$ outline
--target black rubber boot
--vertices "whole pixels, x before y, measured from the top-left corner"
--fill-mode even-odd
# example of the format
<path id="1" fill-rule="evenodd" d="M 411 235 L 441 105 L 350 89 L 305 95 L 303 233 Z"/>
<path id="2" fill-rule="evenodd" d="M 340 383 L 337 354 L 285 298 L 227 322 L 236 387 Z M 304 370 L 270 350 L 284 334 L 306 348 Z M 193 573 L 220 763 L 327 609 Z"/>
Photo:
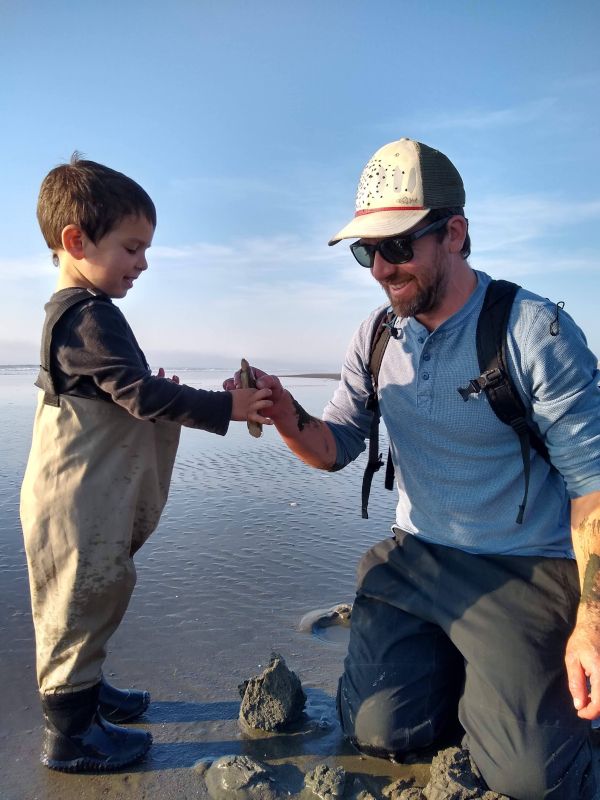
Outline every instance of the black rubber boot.
<path id="1" fill-rule="evenodd" d="M 115 770 L 141 759 L 147 752 L 152 742 L 149 732 L 118 727 L 104 720 L 98 712 L 98 700 L 100 689 L 99 684 L 89 689 L 66 694 L 42 694 L 42 706 L 44 711 L 45 723 L 41 759 L 42 763 L 52 769 L 70 772 L 100 772 Z"/>
<path id="2" fill-rule="evenodd" d="M 118 724 L 134 720 L 146 711 L 150 702 L 150 695 L 147 691 L 127 690 L 121 690 L 112 686 L 102 677 L 99 695 L 99 710 L 102 717 L 112 723 Z"/>

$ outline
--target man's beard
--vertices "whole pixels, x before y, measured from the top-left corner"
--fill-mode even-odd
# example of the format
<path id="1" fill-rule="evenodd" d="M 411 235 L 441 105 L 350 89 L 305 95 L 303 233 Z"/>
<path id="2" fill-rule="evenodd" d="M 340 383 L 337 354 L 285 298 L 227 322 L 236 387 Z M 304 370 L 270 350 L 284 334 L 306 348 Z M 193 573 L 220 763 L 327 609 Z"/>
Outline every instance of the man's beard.
<path id="1" fill-rule="evenodd" d="M 433 311 L 440 305 L 445 295 L 448 281 L 448 272 L 437 258 L 431 271 L 427 276 L 427 285 L 419 285 L 416 294 L 410 299 L 403 302 L 393 302 L 386 286 L 383 287 L 390 300 L 394 313 L 400 317 L 413 317 Z"/>

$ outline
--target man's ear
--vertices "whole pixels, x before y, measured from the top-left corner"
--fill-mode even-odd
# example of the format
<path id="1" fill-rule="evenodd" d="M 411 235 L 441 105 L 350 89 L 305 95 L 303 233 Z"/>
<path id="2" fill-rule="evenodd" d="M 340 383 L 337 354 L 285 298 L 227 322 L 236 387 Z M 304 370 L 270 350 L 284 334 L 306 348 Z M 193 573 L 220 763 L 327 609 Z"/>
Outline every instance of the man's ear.
<path id="1" fill-rule="evenodd" d="M 84 243 L 85 235 L 80 227 L 74 224 L 70 224 L 65 227 L 61 233 L 62 247 L 70 256 L 77 260 L 84 258 Z"/>
<path id="2" fill-rule="evenodd" d="M 457 215 L 452 217 L 448 224 L 447 229 L 449 236 L 450 252 L 455 253 L 460 253 L 467 235 L 468 229 L 468 223 L 465 217 Z"/>

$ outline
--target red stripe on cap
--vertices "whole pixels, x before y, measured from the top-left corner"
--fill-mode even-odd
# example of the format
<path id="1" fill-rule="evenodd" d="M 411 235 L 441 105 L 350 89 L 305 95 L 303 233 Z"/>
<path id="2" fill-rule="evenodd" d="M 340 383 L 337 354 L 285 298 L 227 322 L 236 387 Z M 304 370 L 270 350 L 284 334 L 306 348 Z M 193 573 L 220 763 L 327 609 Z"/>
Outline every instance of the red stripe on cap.
<path id="1" fill-rule="evenodd" d="M 372 213 L 388 211 L 404 211 L 421 210 L 425 210 L 425 207 L 421 206 L 416 206 L 412 207 L 406 206 L 397 206 L 395 207 L 388 207 L 368 209 L 357 210 L 355 213 L 355 217 L 364 215 Z"/>

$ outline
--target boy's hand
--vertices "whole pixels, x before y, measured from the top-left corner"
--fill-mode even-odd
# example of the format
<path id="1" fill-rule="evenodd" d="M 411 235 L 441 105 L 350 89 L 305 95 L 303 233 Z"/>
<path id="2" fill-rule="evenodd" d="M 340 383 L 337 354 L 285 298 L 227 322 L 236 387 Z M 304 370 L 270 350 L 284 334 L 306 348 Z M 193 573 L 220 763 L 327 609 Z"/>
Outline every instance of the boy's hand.
<path id="1" fill-rule="evenodd" d="M 164 378 L 165 378 L 165 372 L 163 368 L 162 367 L 158 369 L 157 376 L 155 377 Z M 178 384 L 180 383 L 180 378 L 176 375 L 174 375 L 169 379 L 166 380 L 170 380 L 175 383 Z"/>
<path id="2" fill-rule="evenodd" d="M 232 394 L 232 403 L 231 420 L 236 421 L 251 421 L 269 425 L 273 424 L 271 419 L 262 415 L 260 410 L 269 409 L 272 405 L 271 398 L 271 389 L 267 388 L 256 389 L 232 388 L 227 387 L 224 381 L 224 387 Z"/>
<path id="3" fill-rule="evenodd" d="M 270 375 L 255 367 L 249 367 L 255 378 L 257 389 L 269 389 L 272 394 L 269 395 L 271 403 L 269 410 L 269 417 L 271 421 L 276 418 L 282 401 L 287 394 L 278 377 Z M 238 390 L 241 386 L 241 370 L 238 370 L 233 377 L 226 379 L 223 383 L 223 388 L 227 390 Z"/>
<path id="4" fill-rule="evenodd" d="M 268 404 L 268 423 L 275 425 L 278 432 L 285 443 L 301 460 L 313 467 L 330 470 L 335 465 L 337 449 L 333 434 L 327 423 L 308 414 L 282 385 L 277 377 L 266 373 L 256 368 L 250 367 L 260 392 L 269 391 L 270 401 L 261 401 Z M 234 398 L 248 389 L 238 389 L 241 384 L 240 370 L 234 376 L 224 381 L 223 385 L 224 389 L 231 391 Z M 257 421 L 262 422 L 260 416 Z"/>

